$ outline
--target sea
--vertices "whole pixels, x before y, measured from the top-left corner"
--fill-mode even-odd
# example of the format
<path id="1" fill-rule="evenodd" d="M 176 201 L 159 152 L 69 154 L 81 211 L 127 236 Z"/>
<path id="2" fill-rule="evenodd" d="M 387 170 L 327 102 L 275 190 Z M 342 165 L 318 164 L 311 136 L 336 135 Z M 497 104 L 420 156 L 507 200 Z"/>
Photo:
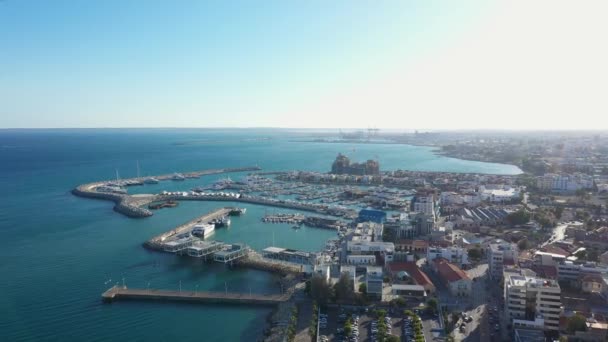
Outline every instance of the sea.
<path id="1" fill-rule="evenodd" d="M 136 176 L 138 168 L 141 176 L 217 168 L 259 166 L 265 171 L 306 170 L 327 172 L 338 152 L 344 153 L 355 160 L 378 159 L 382 170 L 408 169 L 413 170 L 515 174 L 522 172 L 516 166 L 462 160 L 435 155 L 433 148 L 407 145 L 304 142 L 310 133 L 306 131 L 263 129 L 42 129 L 38 130 L 0 130 L 0 275 L 0 341 L 254 341 L 260 338 L 269 308 L 219 305 L 209 306 L 178 303 L 132 302 L 102 303 L 100 294 L 114 284 L 125 284 L 131 287 L 173 289 L 275 293 L 280 291 L 275 276 L 261 271 L 229 268 L 218 264 L 207 264 L 185 257 L 148 251 L 141 246 L 145 240 L 213 209 L 230 203 L 186 202 L 175 208 L 158 210 L 152 217 L 142 219 L 128 218 L 113 211 L 113 203 L 75 197 L 69 191 L 78 185 L 94 181 Z M 273 245 L 314 252 L 322 248 L 326 240 L 335 236 L 334 232 L 313 228 L 291 229 L 289 224 L 264 224 L 259 220 L 266 212 L 287 211 L 253 205 L 235 204 L 248 209 L 244 216 L 234 218 L 230 229 L 218 229 L 212 238 L 227 242 L 243 242 L 258 250 Z M 157 184 L 131 188 L 132 193 L 155 193 L 164 190 L 184 190 L 207 185 L 227 176 L 238 180 L 244 173 L 208 176 L 182 182 L 167 181 Z"/>

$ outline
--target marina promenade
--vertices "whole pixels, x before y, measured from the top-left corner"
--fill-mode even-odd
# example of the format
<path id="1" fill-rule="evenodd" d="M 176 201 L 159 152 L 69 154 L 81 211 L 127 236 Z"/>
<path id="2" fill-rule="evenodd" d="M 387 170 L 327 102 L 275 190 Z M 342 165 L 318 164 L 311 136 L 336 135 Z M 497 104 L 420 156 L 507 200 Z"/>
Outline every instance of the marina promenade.
<path id="1" fill-rule="evenodd" d="M 183 291 L 150 289 L 131 289 L 124 286 L 114 286 L 102 294 L 102 299 L 106 302 L 110 302 L 123 299 L 136 300 L 146 300 L 175 301 L 195 303 L 218 304 L 260 305 L 275 305 L 286 301 L 291 297 L 292 291 L 288 291 L 283 294 L 248 294 L 228 292 L 187 291 Z"/>

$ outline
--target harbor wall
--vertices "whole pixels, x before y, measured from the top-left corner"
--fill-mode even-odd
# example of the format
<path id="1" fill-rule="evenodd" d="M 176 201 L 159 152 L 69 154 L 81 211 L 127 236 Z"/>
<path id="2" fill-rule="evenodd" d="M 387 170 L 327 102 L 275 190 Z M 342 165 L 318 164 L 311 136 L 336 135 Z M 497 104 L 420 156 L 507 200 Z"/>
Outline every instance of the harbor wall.
<path id="1" fill-rule="evenodd" d="M 152 216 L 153 214 L 150 210 L 133 205 L 129 203 L 130 196 L 110 193 L 105 193 L 89 190 L 95 186 L 89 185 L 84 185 L 88 187 L 88 189 L 83 191 L 82 186 L 72 190 L 72 194 L 81 197 L 111 201 L 115 203 L 114 209 L 115 211 L 132 218 L 140 218 Z"/>

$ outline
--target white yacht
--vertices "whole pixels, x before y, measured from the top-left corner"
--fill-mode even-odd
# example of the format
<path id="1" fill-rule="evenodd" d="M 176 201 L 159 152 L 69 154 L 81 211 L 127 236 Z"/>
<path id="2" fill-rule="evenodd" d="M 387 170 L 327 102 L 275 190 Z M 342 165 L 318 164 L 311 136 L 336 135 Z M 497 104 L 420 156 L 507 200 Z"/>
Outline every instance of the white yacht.
<path id="1" fill-rule="evenodd" d="M 193 229 L 192 231 L 192 235 L 204 238 L 206 238 L 210 235 L 215 231 L 215 225 L 210 223 L 203 223 L 201 224 L 196 224 Z"/>
<path id="2" fill-rule="evenodd" d="M 153 177 L 148 177 L 144 179 L 144 183 L 147 184 L 158 184 L 159 182 L 159 180 Z"/>
<path id="3" fill-rule="evenodd" d="M 181 181 L 185 180 L 185 176 L 179 173 L 174 173 L 172 177 L 170 178 L 173 180 L 177 181 Z"/>

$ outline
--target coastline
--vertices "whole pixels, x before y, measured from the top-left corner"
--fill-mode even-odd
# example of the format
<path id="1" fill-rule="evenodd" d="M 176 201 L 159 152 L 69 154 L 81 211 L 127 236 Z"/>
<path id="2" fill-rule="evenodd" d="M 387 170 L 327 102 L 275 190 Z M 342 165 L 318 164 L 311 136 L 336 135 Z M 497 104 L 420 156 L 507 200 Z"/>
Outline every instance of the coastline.
<path id="1" fill-rule="evenodd" d="M 355 139 L 349 140 L 302 139 L 304 140 L 288 140 L 288 142 L 305 143 L 319 143 L 342 144 L 359 144 L 382 145 L 401 145 L 408 146 L 427 147 L 432 149 L 430 151 L 435 155 L 450 158 L 461 160 L 477 162 L 500 164 L 517 167 L 521 171 L 519 174 L 528 173 L 522 167 L 505 160 L 484 158 L 472 158 L 448 152 L 444 150 L 442 145 L 437 145 L 425 144 L 410 142 L 386 141 L 375 141 L 357 140 Z"/>

